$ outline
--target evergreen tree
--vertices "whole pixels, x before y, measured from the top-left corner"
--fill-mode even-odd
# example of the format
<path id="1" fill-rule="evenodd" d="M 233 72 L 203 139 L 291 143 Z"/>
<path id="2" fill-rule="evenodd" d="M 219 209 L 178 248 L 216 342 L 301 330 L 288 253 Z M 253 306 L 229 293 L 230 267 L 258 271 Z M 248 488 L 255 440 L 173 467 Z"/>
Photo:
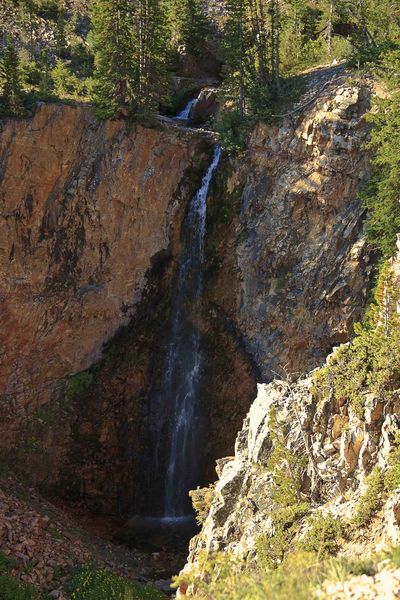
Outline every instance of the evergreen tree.
<path id="1" fill-rule="evenodd" d="M 103 117 L 112 117 L 121 112 L 132 112 L 134 104 L 134 96 L 135 66 L 133 62 L 133 46 L 132 33 L 133 13 L 131 0 L 94 0 L 92 8 L 93 40 L 93 46 L 95 59 L 94 86 L 94 99 L 98 107 L 99 115 Z"/>
<path id="2" fill-rule="evenodd" d="M 248 42 L 245 5 L 245 0 L 227 0 L 226 8 L 228 17 L 225 27 L 224 36 L 225 64 L 226 79 L 225 80 L 225 93 L 228 100 L 234 102 L 241 118 L 243 118 L 245 113 L 246 84 L 245 79 L 245 64 L 247 57 Z"/>
<path id="3" fill-rule="evenodd" d="M 171 0 L 169 7 L 169 20 L 171 29 L 172 43 L 175 46 L 183 46 L 188 53 L 194 56 L 201 56 L 204 46 L 204 42 L 210 32 L 210 24 L 204 9 L 203 3 L 199 0 Z"/>
<path id="4" fill-rule="evenodd" d="M 400 229 L 400 89 L 398 76 L 400 68 L 400 50 L 388 53 L 383 62 L 384 83 L 390 91 L 390 95 L 387 99 L 377 100 L 378 111 L 371 113 L 370 118 L 374 125 L 370 146 L 375 150 L 375 156 L 372 162 L 372 176 L 361 195 L 368 210 L 367 223 L 367 233 L 370 240 L 380 251 L 384 257 L 390 257 L 395 250 L 395 244 L 397 235 Z"/>
<path id="5" fill-rule="evenodd" d="M 16 116 L 22 114 L 23 110 L 23 94 L 20 79 L 20 69 L 18 53 L 13 40 L 9 35 L 7 40 L 7 44 L 3 51 L 0 61 L 0 78 L 1 100 L 5 112 L 11 115 Z"/>
<path id="6" fill-rule="evenodd" d="M 263 114 L 268 109 L 271 99 L 279 95 L 280 65 L 281 6 L 281 0 L 228 0 L 226 7 L 228 15 L 224 33 L 225 43 L 225 58 L 227 75 L 225 88 L 228 99 L 234 100 L 242 119 L 247 111 L 252 114 Z"/>
<path id="7" fill-rule="evenodd" d="M 135 73 L 135 82 L 133 91 L 137 114 L 144 114 L 157 111 L 159 103 L 166 100 L 168 91 L 168 68 L 169 46 L 166 5 L 159 0 L 136 0 L 134 15 L 134 25 L 133 44 L 134 52 L 133 56 Z"/>
<path id="8" fill-rule="evenodd" d="M 112 117 L 119 114 L 130 115 L 139 115 L 157 110 L 159 102 L 166 97 L 168 85 L 168 38 L 166 25 L 167 21 L 165 5 L 158 0 L 94 0 L 93 15 L 93 29 L 95 64 L 95 89 L 94 98 L 98 106 L 100 115 L 104 117 Z"/>

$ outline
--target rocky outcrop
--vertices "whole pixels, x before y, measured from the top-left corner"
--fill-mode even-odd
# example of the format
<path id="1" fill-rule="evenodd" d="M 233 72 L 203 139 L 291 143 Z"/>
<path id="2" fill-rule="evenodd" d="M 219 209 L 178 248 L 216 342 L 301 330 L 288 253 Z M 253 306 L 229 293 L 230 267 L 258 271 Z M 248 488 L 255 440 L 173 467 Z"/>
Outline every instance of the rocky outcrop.
<path id="1" fill-rule="evenodd" d="M 364 118 L 369 109 L 371 90 L 364 84 L 347 83 L 343 81 L 323 85 L 318 98 L 276 125 L 259 123 L 251 136 L 247 153 L 238 160 L 225 165 L 224 181 L 220 177 L 218 193 L 210 201 L 210 224 L 209 251 L 215 271 L 208 291 L 210 302 L 226 313 L 235 323 L 247 350 L 260 370 L 259 378 L 267 382 L 283 367 L 292 372 L 304 372 L 322 362 L 333 346 L 346 340 L 351 335 L 353 325 L 361 316 L 369 287 L 370 255 L 363 237 L 363 209 L 356 197 L 359 186 L 368 176 L 368 154 L 362 147 L 368 139 L 369 127 Z M 221 233 L 230 218 L 232 223 L 229 235 Z M 312 94 L 318 94 L 319 83 L 317 79 Z"/>
<path id="2" fill-rule="evenodd" d="M 285 526 L 289 529 L 298 522 L 286 540 L 285 552 L 300 548 L 315 519 L 331 516 L 341 524 L 343 537 L 337 548 L 343 556 L 364 558 L 389 546 L 398 544 L 400 537 L 400 495 L 398 485 L 398 443 L 400 396 L 396 385 L 378 388 L 364 381 L 362 403 L 354 403 L 348 395 L 335 395 L 332 382 L 321 387 L 320 380 L 347 345 L 338 348 L 329 356 L 323 369 L 316 369 L 306 377 L 298 378 L 287 376 L 285 380 L 275 380 L 268 384 L 259 384 L 257 397 L 251 407 L 236 440 L 234 455 L 217 461 L 216 469 L 218 477 L 209 510 L 201 531 L 191 542 L 189 557 L 182 576 L 197 569 L 199 557 L 221 551 L 237 555 L 245 566 L 257 560 L 259 537 L 272 541 L 275 535 L 284 536 Z M 354 588 L 354 598 L 361 598 L 365 583 L 365 597 L 382 597 L 381 581 L 393 578 L 392 584 L 398 586 L 397 576 L 387 569 L 388 560 L 370 575 L 341 584 L 327 582 L 320 597 L 349 597 L 344 592 Z M 400 255 L 398 251 L 385 272 L 385 288 L 389 281 L 393 308 L 398 297 Z M 286 496 L 292 488 L 283 488 L 285 479 L 295 482 L 297 499 L 288 504 Z M 382 315 L 387 311 L 388 289 L 379 305 Z M 184 585 L 177 597 L 192 593 Z M 278 535 L 280 510 L 280 519 L 288 519 Z M 377 331 L 386 331 L 378 316 Z M 398 328 L 398 321 L 394 320 L 391 328 Z M 375 375 L 378 379 L 380 364 Z M 278 538 L 279 545 L 285 537 Z"/>
<path id="3" fill-rule="evenodd" d="M 76 499 L 88 499 L 95 510 L 122 512 L 143 507 L 147 501 L 142 491 L 151 475 L 146 465 L 148 427 L 155 417 L 146 411 L 146 399 L 160 380 L 174 271 L 180 248 L 180 228 L 187 201 L 199 183 L 209 142 L 194 132 L 177 126 L 152 129 L 129 127 L 121 121 L 96 123 L 92 108 L 42 105 L 32 120 L 3 121 L 0 148 L 2 179 L 0 186 L 2 242 L 0 258 L 2 315 L 0 319 L 0 339 L 4 339 L 0 378 L 4 419 L 0 426 L 0 444 L 9 449 L 18 438 L 18 463 L 49 491 Z M 268 380 L 283 365 L 289 370 L 302 370 L 318 364 L 335 343 L 347 339 L 364 306 L 371 268 L 369 254 L 362 236 L 362 208 L 354 198 L 359 184 L 368 174 L 368 156 L 357 147 L 369 136 L 363 117 L 369 106 L 369 89 L 362 85 L 329 85 L 317 102 L 277 125 L 258 124 L 250 140 L 250 147 L 244 159 L 224 159 L 208 200 L 206 286 L 203 307 L 195 316 L 205 350 L 202 399 L 208 423 L 207 440 L 204 446 L 205 482 L 212 480 L 214 459 L 233 450 L 235 436 L 254 396 L 256 376 Z M 69 381 L 69 376 L 91 367 L 83 379 Z"/>
<path id="4" fill-rule="evenodd" d="M 103 344 L 123 325 L 130 321 L 143 294 L 147 274 L 163 252 L 179 252 L 179 227 L 188 200 L 196 186 L 201 168 L 198 161 L 208 144 L 201 139 L 175 129 L 146 129 L 139 126 L 131 127 L 122 121 L 96 122 L 92 107 L 40 104 L 33 119 L 3 121 L 1 125 L 0 148 L 1 181 L 0 186 L 0 298 L 1 302 L 0 335 L 2 351 L 0 374 L 0 386 L 2 410 L 1 444 L 8 445 L 21 420 L 48 401 L 55 388 L 65 377 L 87 368 L 100 357 Z M 193 168 L 194 157 L 200 170 Z"/>
<path id="5" fill-rule="evenodd" d="M 191 571 L 200 553 L 231 552 L 249 561 L 255 558 L 257 541 L 263 533 L 272 538 L 274 531 L 274 481 L 269 462 L 274 449 L 276 426 L 284 433 L 286 447 L 304 461 L 301 488 L 304 499 L 309 498 L 311 502 L 311 514 L 332 512 L 336 519 L 353 516 L 360 496 L 365 490 L 365 478 L 375 464 L 387 468 L 391 440 L 399 425 L 399 397 L 389 403 L 377 398 L 369 398 L 362 418 L 357 417 L 348 404 L 337 406 L 329 400 L 319 402 L 312 390 L 312 376 L 295 382 L 274 380 L 271 384 L 258 386 L 258 394 L 237 437 L 234 456 L 217 461 L 217 481 L 211 507 L 200 534 L 192 540 L 186 570 Z M 399 499 L 397 491 L 385 502 L 381 515 L 383 526 L 374 529 L 372 540 L 367 539 L 369 552 L 381 548 L 384 543 L 395 543 L 399 537 Z M 353 549 L 354 554 L 363 554 L 362 536 L 358 535 L 358 549 Z M 277 420 L 272 426 L 271 416 L 273 410 Z M 304 526 L 298 535 L 304 535 Z"/>
<path id="6" fill-rule="evenodd" d="M 196 126 L 203 125 L 216 116 L 219 108 L 217 100 L 217 88 L 203 88 L 200 92 L 190 114 L 190 123 Z"/>
<path id="7" fill-rule="evenodd" d="M 263 533 L 272 534 L 271 509 L 271 491 L 274 484 L 267 466 L 273 447 L 270 424 L 271 409 L 275 409 L 279 427 L 286 432 L 286 445 L 297 454 L 307 457 L 307 465 L 304 471 L 302 488 L 315 502 L 315 506 L 326 505 L 335 497 L 337 514 L 343 514 L 353 506 L 345 504 L 343 496 L 344 492 L 360 490 L 367 474 L 375 464 L 386 465 L 390 446 L 387 439 L 399 428 L 397 401 L 389 404 L 371 398 L 366 406 L 364 419 L 358 419 L 349 406 L 335 406 L 328 400 L 320 404 L 312 393 L 312 376 L 294 383 L 276 380 L 267 385 L 259 385 L 257 398 L 252 405 L 236 441 L 235 456 L 217 461 L 218 480 L 211 509 L 200 536 L 194 539 L 191 549 L 190 561 L 202 548 L 212 552 L 223 549 L 245 555 L 254 553 L 256 540 Z"/>

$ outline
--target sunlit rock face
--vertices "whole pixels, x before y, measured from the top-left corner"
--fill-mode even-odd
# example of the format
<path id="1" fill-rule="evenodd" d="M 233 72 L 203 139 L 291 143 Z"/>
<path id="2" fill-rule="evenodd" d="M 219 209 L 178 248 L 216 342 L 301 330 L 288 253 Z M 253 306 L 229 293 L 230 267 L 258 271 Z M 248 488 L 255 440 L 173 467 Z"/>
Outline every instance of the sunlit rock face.
<path id="1" fill-rule="evenodd" d="M 233 319 L 242 335 L 245 346 L 260 370 L 259 380 L 268 381 L 284 367 L 289 371 L 304 372 L 322 362 L 333 346 L 351 337 L 354 323 L 361 317 L 370 283 L 371 263 L 369 250 L 363 236 L 364 209 L 356 198 L 360 184 L 369 177 L 369 156 L 364 146 L 369 134 L 369 127 L 364 116 L 369 111 L 371 91 L 366 87 L 340 85 L 336 83 L 327 87 L 315 102 L 281 121 L 278 125 L 258 124 L 250 137 L 249 148 L 245 156 L 226 167 L 227 176 L 220 186 L 227 199 L 237 201 L 233 227 L 224 238 L 213 236 L 221 258 L 219 273 L 210 292 L 211 299 Z"/>
<path id="2" fill-rule="evenodd" d="M 0 335 L 2 352 L 0 372 L 0 392 L 2 396 L 2 414 L 11 417 L 1 433 L 2 444 L 22 419 L 46 401 L 59 380 L 86 368 L 99 358 L 102 346 L 134 313 L 146 284 L 146 272 L 151 268 L 153 259 L 170 246 L 174 220 L 181 217 L 189 198 L 188 175 L 194 157 L 205 145 L 198 137 L 178 131 L 130 127 L 122 121 L 97 122 L 91 107 L 41 104 L 32 119 L 6 120 L 1 124 L 0 147 L 1 180 L 0 185 L 0 296 L 1 300 Z"/>

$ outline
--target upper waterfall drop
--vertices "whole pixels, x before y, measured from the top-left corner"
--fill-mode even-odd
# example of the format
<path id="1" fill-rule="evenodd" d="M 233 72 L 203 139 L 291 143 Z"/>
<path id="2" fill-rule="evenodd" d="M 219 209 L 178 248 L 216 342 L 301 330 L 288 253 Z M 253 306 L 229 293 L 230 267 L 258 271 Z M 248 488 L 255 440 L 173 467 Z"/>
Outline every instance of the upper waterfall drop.
<path id="1" fill-rule="evenodd" d="M 200 334 L 194 322 L 198 313 L 203 293 L 207 199 L 210 183 L 221 158 L 221 146 L 215 146 L 211 162 L 203 178 L 199 189 L 190 203 L 183 227 L 183 248 L 177 271 L 171 306 L 171 319 L 169 327 L 169 338 L 163 366 L 160 390 L 152 401 L 164 408 L 165 418 L 163 435 L 160 427 L 155 433 L 155 470 L 160 480 L 165 480 L 163 504 L 163 513 L 165 517 L 174 518 L 182 517 L 189 512 L 188 491 L 201 482 L 201 469 L 199 457 L 199 447 L 201 440 L 202 419 L 201 408 L 199 401 L 201 370 L 203 362 Z M 162 434 L 166 440 L 166 447 L 161 441 Z"/>
<path id="2" fill-rule="evenodd" d="M 195 97 L 190 99 L 183 109 L 183 110 L 178 113 L 175 118 L 178 120 L 187 120 L 190 118 L 190 114 L 192 109 L 196 103 L 198 99 L 197 96 Z"/>

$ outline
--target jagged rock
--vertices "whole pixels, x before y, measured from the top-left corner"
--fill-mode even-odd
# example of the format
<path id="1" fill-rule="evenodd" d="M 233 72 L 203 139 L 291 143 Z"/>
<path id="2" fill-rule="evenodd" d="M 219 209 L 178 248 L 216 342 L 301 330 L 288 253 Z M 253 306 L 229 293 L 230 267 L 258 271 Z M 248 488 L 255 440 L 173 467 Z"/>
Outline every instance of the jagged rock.
<path id="1" fill-rule="evenodd" d="M 310 488 L 309 498 L 313 501 L 312 510 L 320 510 L 349 518 L 354 512 L 356 504 L 353 496 L 344 499 L 344 492 L 354 491 L 357 498 L 365 489 L 365 477 L 380 460 L 387 462 L 386 438 L 393 430 L 397 417 L 393 412 L 396 408 L 394 403 L 381 401 L 382 409 L 378 411 L 373 398 L 367 405 L 366 412 L 371 416 L 371 406 L 374 406 L 374 427 L 370 427 L 371 421 L 359 418 L 350 409 L 345 417 L 342 413 L 344 406 L 339 406 L 327 399 L 318 402 L 312 393 L 312 375 L 296 382 L 274 380 L 270 385 L 258 384 L 258 394 L 237 437 L 235 456 L 231 459 L 219 463 L 219 475 L 209 513 L 200 534 L 191 540 L 187 570 L 201 551 L 211 552 L 222 550 L 235 553 L 248 560 L 254 557 L 257 538 L 264 533 L 272 535 L 273 504 L 272 493 L 273 480 L 268 468 L 268 461 L 274 446 L 270 428 L 270 416 L 272 407 L 279 427 L 286 432 L 286 446 L 307 461 L 302 488 Z M 385 507 L 386 539 L 397 543 L 400 538 L 400 492 L 396 491 L 389 499 Z"/>
<path id="2" fill-rule="evenodd" d="M 190 114 L 190 122 L 194 125 L 201 125 L 207 122 L 210 118 L 215 116 L 218 110 L 217 97 L 217 89 L 213 88 L 206 88 L 201 90 L 196 102 L 193 107 Z"/>
<path id="3" fill-rule="evenodd" d="M 374 576 L 363 575 L 351 578 L 347 581 L 331 583 L 326 583 L 317 594 L 317 598 L 333 600 L 394 600 L 400 598 L 400 569 L 394 570 L 383 570 Z"/>
<path id="4" fill-rule="evenodd" d="M 283 364 L 289 372 L 305 372 L 321 363 L 334 346 L 346 341 L 352 333 L 354 322 L 360 319 L 368 290 L 371 270 L 370 253 L 363 234 L 364 209 L 356 199 L 359 184 L 369 176 L 369 152 L 360 150 L 368 139 L 370 126 L 364 118 L 370 107 L 371 90 L 366 86 L 342 83 L 328 85 L 315 102 L 301 112 L 285 118 L 279 125 L 259 122 L 250 136 L 248 152 L 240 160 L 231 162 L 226 192 L 239 195 L 238 215 L 232 237 L 221 244 L 221 267 L 211 294 L 212 303 L 221 307 L 235 323 L 242 336 L 246 349 L 260 370 L 260 377 L 267 382 L 279 372 Z M 220 190 L 214 204 L 220 202 Z M 229 195 L 226 202 L 233 202 Z"/>

